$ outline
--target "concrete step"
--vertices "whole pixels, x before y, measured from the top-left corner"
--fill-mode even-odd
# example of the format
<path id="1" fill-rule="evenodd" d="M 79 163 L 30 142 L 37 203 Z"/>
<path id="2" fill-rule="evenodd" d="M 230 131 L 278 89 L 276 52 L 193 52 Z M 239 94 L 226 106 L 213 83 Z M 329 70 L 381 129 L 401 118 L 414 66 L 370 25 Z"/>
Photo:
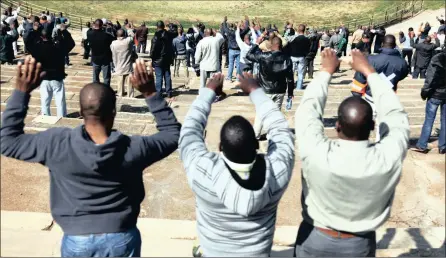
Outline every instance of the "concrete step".
<path id="1" fill-rule="evenodd" d="M 1 250 L 2 256 L 26 256 L 33 257 L 42 256 L 53 257 L 60 256 L 60 246 L 63 233 L 57 224 L 49 231 L 40 230 L 48 225 L 52 219 L 51 214 L 45 213 L 6 211 L 1 210 Z M 142 238 L 142 256 L 175 257 L 191 257 L 191 250 L 197 238 L 196 221 L 155 219 L 149 218 L 138 218 L 138 225 Z M 430 228 L 378 228 L 377 233 L 377 257 L 402 256 L 416 256 L 445 257 L 444 241 L 445 237 L 445 227 L 432 227 Z M 292 257 L 293 248 L 298 228 L 297 224 L 288 226 L 276 226 L 271 257 Z"/>

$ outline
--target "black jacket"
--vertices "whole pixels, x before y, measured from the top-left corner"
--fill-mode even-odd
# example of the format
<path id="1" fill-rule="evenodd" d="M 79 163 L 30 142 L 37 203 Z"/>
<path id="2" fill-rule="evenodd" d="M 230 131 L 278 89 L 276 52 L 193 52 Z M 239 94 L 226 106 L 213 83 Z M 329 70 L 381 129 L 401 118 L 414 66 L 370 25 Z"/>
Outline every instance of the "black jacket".
<path id="1" fill-rule="evenodd" d="M 296 37 L 290 41 L 288 43 L 286 47 L 285 46 L 285 50 L 290 56 L 295 57 L 306 57 L 310 51 L 311 43 L 310 39 L 303 35 L 296 35 Z"/>
<path id="2" fill-rule="evenodd" d="M 268 94 L 277 94 L 284 93 L 288 90 L 288 96 L 293 96 L 294 83 L 293 72 L 293 65 L 290 57 L 281 51 L 261 52 L 258 45 L 254 45 L 247 53 L 246 58 L 250 61 L 259 63 L 259 76 L 258 78 L 259 84 L 264 90 Z"/>
<path id="3" fill-rule="evenodd" d="M 359 50 L 364 54 L 366 55 L 370 55 L 371 53 L 371 43 L 369 42 L 363 42 L 361 39 L 358 44 L 356 44 L 355 48 Z"/>
<path id="4" fill-rule="evenodd" d="M 30 47 L 30 51 L 35 59 L 42 64 L 42 70 L 46 72 L 46 74 L 43 79 L 46 80 L 62 80 L 66 77 L 65 70 L 65 56 L 73 49 L 75 44 L 73 39 L 71 35 L 67 30 L 63 30 L 56 38 L 45 41 L 40 38 Z"/>
<path id="5" fill-rule="evenodd" d="M 234 50 L 240 50 L 240 49 L 236 41 L 236 30 L 233 30 L 229 29 L 226 22 L 223 22 L 222 24 L 222 28 L 224 33 L 228 40 L 228 48 Z M 243 41 L 244 36 L 250 31 L 249 24 L 249 20 L 245 20 L 245 29 L 240 31 L 240 36 Z"/>
<path id="6" fill-rule="evenodd" d="M 308 38 L 310 39 L 310 48 L 309 52 L 316 53 L 318 53 L 317 52 L 319 48 L 319 42 L 321 37 L 322 36 L 316 33 L 311 33 Z"/>
<path id="7" fill-rule="evenodd" d="M 174 53 L 172 41 L 178 35 L 175 33 L 164 30 L 156 31 L 151 42 L 150 56 L 151 56 L 153 66 L 166 67 L 170 66 L 173 62 L 174 57 Z"/>
<path id="8" fill-rule="evenodd" d="M 444 51 L 438 54 L 433 57 L 428 68 L 426 72 L 426 79 L 423 87 L 421 91 L 421 97 L 424 99 L 429 98 L 433 98 L 442 100 L 446 100 L 446 72 L 445 74 L 446 68 L 446 50 L 442 50 Z"/>
<path id="9" fill-rule="evenodd" d="M 91 62 L 97 65 L 109 65 L 112 60 L 112 54 L 110 46 L 114 39 L 113 36 L 107 33 L 102 29 L 98 30 L 94 29 L 87 32 L 87 39 L 91 49 Z"/>
<path id="10" fill-rule="evenodd" d="M 435 48 L 439 47 L 439 42 L 440 41 L 436 40 L 436 44 L 424 43 L 426 42 L 415 44 L 413 37 L 412 39 L 411 37 L 410 42 L 411 46 L 416 49 L 416 54 L 415 58 L 416 58 L 415 66 L 416 68 L 427 69 L 432 58 L 433 57 Z"/>
<path id="11" fill-rule="evenodd" d="M 13 35 L 7 35 L 9 34 L 4 35 L 0 35 L 0 61 L 9 62 L 13 63 L 12 62 L 14 58 L 13 45 L 12 47 L 13 42 L 17 40 L 19 35 L 16 29 L 13 29 Z"/>

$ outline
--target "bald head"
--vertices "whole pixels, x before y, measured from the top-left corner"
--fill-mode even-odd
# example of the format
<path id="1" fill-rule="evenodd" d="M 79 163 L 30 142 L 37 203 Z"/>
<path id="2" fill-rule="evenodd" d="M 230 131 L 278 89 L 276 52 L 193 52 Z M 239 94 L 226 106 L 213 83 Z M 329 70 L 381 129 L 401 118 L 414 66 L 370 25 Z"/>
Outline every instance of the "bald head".
<path id="1" fill-rule="evenodd" d="M 394 49 L 396 46 L 396 39 L 394 35 L 389 34 L 385 36 L 383 44 L 383 48 L 387 48 Z"/>
<path id="2" fill-rule="evenodd" d="M 271 41 L 271 50 L 275 51 L 283 49 L 282 48 L 282 42 L 281 38 L 278 37 L 274 37 Z"/>
<path id="3" fill-rule="evenodd" d="M 363 99 L 359 97 L 349 97 L 342 102 L 338 109 L 338 120 L 336 126 L 337 131 L 340 138 L 343 139 L 355 141 L 366 140 L 370 137 L 370 132 L 374 129 L 373 112 L 371 106 Z"/>
<path id="4" fill-rule="evenodd" d="M 424 42 L 428 44 L 432 43 L 431 42 L 431 38 L 432 37 L 428 36 L 426 37 Z"/>
<path id="5" fill-rule="evenodd" d="M 116 111 L 116 97 L 114 91 L 109 87 L 101 83 L 91 83 L 84 86 L 80 92 L 80 110 L 81 114 L 86 122 L 93 120 L 98 121 L 103 123 L 113 121 Z"/>
<path id="6" fill-rule="evenodd" d="M 124 37 L 124 30 L 120 29 L 116 32 L 117 37 Z"/>

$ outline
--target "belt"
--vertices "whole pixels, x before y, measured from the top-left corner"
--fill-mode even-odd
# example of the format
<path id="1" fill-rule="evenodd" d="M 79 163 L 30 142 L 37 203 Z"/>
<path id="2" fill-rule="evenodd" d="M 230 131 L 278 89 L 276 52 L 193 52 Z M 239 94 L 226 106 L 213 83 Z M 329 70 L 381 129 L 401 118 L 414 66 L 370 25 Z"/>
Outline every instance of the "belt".
<path id="1" fill-rule="evenodd" d="M 358 236 L 351 233 L 342 232 L 330 229 L 321 228 L 317 227 L 315 227 L 316 229 L 325 234 L 332 237 L 343 239 L 345 239 L 357 237 Z"/>

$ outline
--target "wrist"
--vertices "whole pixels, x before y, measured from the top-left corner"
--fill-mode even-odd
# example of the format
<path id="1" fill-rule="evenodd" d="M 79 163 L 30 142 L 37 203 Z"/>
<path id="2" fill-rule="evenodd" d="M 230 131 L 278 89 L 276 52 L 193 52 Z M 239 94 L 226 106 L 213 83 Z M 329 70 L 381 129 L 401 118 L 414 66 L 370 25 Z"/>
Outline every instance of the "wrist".
<path id="1" fill-rule="evenodd" d="M 362 73 L 367 79 L 371 74 L 376 73 L 375 69 L 373 67 L 369 67 L 363 71 Z"/>

